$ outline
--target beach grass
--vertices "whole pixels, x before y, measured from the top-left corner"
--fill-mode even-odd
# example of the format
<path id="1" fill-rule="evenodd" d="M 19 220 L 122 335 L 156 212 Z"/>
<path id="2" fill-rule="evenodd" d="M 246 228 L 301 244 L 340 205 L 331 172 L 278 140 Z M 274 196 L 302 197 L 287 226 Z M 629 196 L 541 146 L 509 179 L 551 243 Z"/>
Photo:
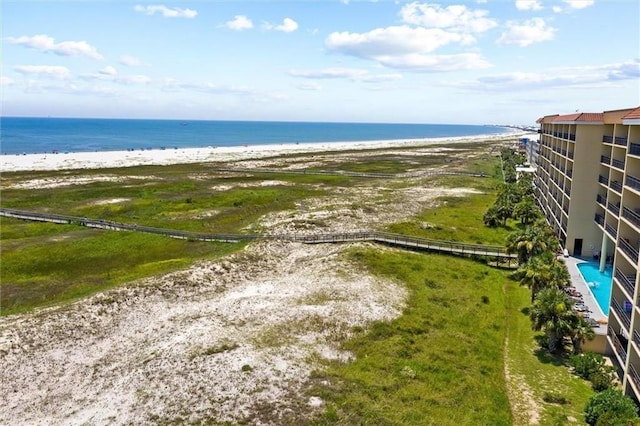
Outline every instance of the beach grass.
<path id="1" fill-rule="evenodd" d="M 350 259 L 375 274 L 400 281 L 406 285 L 410 293 L 402 316 L 392 322 L 374 324 L 369 331 L 360 333 L 343 345 L 355 355 L 355 361 L 348 363 L 332 363 L 327 370 L 316 374 L 316 379 L 332 383 L 328 388 L 321 386 L 315 389 L 329 404 L 316 424 L 439 425 L 511 425 L 512 421 L 504 374 L 503 344 L 507 330 L 503 287 L 511 285 L 505 271 L 489 268 L 473 260 L 432 254 L 416 254 L 370 249 L 354 249 L 349 254 Z"/>
<path id="2" fill-rule="evenodd" d="M 2 268 L 0 272 L 0 304 L 2 315 L 24 312 L 37 307 L 53 305 L 87 296 L 135 280 L 187 267 L 197 260 L 221 257 L 245 247 L 243 243 L 207 243 L 175 239 L 149 234 L 129 232 L 109 232 L 70 225 L 46 224 L 33 224 L 10 218 L 2 218 L 3 247 L 2 252 Z M 14 237 L 9 239 L 4 243 L 6 236 Z"/>

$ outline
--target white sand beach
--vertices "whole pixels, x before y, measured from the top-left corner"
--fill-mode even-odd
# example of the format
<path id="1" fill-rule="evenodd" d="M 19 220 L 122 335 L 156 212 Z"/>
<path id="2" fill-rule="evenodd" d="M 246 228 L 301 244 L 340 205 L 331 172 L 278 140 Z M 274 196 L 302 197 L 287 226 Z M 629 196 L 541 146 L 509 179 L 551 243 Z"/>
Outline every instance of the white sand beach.
<path id="1" fill-rule="evenodd" d="M 498 142 L 524 137 L 537 137 L 537 134 L 517 133 L 451 138 L 440 138 L 413 140 L 318 143 L 238 146 L 234 147 L 216 147 L 161 149 L 126 151 L 82 152 L 68 153 L 10 154 L 0 155 L 0 171 L 5 172 L 19 171 L 89 169 L 124 167 L 143 165 L 161 165 L 206 162 L 224 162 L 251 159 L 256 159 L 287 154 L 296 154 L 335 151 L 417 147 L 441 143 L 470 142 L 481 140 L 494 140 Z"/>

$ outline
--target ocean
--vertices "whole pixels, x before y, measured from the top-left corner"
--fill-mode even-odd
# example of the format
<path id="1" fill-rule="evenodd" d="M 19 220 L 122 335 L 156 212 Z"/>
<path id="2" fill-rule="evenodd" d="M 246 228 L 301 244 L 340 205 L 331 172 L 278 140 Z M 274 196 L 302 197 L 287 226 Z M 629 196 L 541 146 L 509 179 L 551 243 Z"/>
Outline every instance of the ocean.
<path id="1" fill-rule="evenodd" d="M 219 147 L 282 144 L 405 140 L 504 134 L 511 133 L 513 129 L 495 126 L 470 125 L 421 124 L 352 123 L 232 121 L 158 120 L 138 119 L 100 119 L 0 117 L 0 150 L 2 154 L 74 152 L 118 151 L 175 148 Z"/>

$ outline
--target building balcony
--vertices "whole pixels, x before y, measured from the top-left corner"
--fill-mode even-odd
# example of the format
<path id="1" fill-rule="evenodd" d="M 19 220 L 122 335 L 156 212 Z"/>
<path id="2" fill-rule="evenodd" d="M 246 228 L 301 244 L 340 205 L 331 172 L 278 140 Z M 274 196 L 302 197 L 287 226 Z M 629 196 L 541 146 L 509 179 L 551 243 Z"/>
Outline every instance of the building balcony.
<path id="1" fill-rule="evenodd" d="M 608 202 L 607 205 L 607 209 L 611 212 L 616 216 L 619 216 L 620 212 L 620 208 L 619 203 L 616 205 L 610 202 Z"/>
<path id="2" fill-rule="evenodd" d="M 629 150 L 629 154 L 637 156 L 640 156 L 640 144 L 635 143 L 631 143 L 630 146 Z"/>
<path id="3" fill-rule="evenodd" d="M 569 140 L 574 141 L 576 140 L 576 135 L 574 134 L 569 134 Z"/>
<path id="4" fill-rule="evenodd" d="M 609 181 L 608 178 L 605 177 L 601 175 L 599 175 L 598 178 L 598 182 L 604 184 L 604 185 L 608 185 Z"/>
<path id="5" fill-rule="evenodd" d="M 611 158 L 607 156 L 601 155 L 600 160 L 600 162 L 604 164 L 609 165 L 611 164 Z"/>
<path id="6" fill-rule="evenodd" d="M 600 194 L 597 194 L 596 199 L 597 202 L 604 207 L 606 207 L 607 201 L 607 197 Z"/>
<path id="7" fill-rule="evenodd" d="M 621 194 L 622 192 L 622 184 L 619 182 L 615 180 L 614 181 L 610 181 L 609 187 L 615 191 Z"/>
<path id="8" fill-rule="evenodd" d="M 621 170 L 624 170 L 625 165 L 625 161 L 621 160 L 614 159 L 611 161 L 611 165 Z"/>
<path id="9" fill-rule="evenodd" d="M 633 383 L 636 389 L 636 398 L 637 396 L 637 392 L 640 391 L 640 377 L 632 363 L 629 366 L 629 377 Z"/>
<path id="10" fill-rule="evenodd" d="M 634 328 L 633 335 L 633 340 L 638 348 L 640 349 L 640 335 Z M 640 387 L 639 388 L 640 390 Z"/>
<path id="11" fill-rule="evenodd" d="M 616 299 L 612 298 L 611 301 L 611 306 L 616 313 L 618 317 L 623 323 L 627 331 L 628 330 L 629 330 L 631 324 L 630 311 L 628 314 L 625 309 L 622 308 Z"/>
<path id="12" fill-rule="evenodd" d="M 604 135 L 602 139 L 602 142 L 607 143 L 611 143 L 612 145 L 614 140 L 613 136 L 610 136 Z"/>
<path id="13" fill-rule="evenodd" d="M 617 232 L 616 228 L 611 225 L 607 223 L 605 226 L 605 231 L 615 240 L 617 237 Z"/>
<path id="14" fill-rule="evenodd" d="M 595 222 L 599 224 L 599 225 L 604 227 L 604 217 L 601 215 L 596 213 L 594 219 Z"/>
<path id="15" fill-rule="evenodd" d="M 621 360 L 623 365 L 626 364 L 627 353 L 626 350 L 627 342 L 625 338 L 621 335 L 617 335 L 611 327 L 608 327 L 607 334 L 611 341 L 614 349 L 617 354 Z"/>
<path id="16" fill-rule="evenodd" d="M 620 137 L 616 136 L 615 138 L 614 136 L 614 142 L 616 145 L 625 146 L 626 148 L 628 140 L 627 137 Z"/>
<path id="17" fill-rule="evenodd" d="M 640 179 L 637 178 L 633 176 L 627 176 L 625 183 L 628 186 L 638 191 L 640 191 Z"/>
<path id="18" fill-rule="evenodd" d="M 573 151 L 569 151 L 568 154 L 568 158 L 573 159 L 574 159 L 574 153 Z"/>
<path id="19" fill-rule="evenodd" d="M 618 241 L 617 247 L 621 249 L 623 253 L 624 253 L 632 260 L 634 264 L 637 264 L 638 260 L 638 250 L 631 246 L 631 245 L 626 239 L 622 238 Z"/>
<path id="20" fill-rule="evenodd" d="M 640 214 L 639 214 L 635 211 L 627 207 L 623 207 L 622 212 L 622 217 L 626 219 L 634 225 L 639 228 L 640 228 Z"/>
<path id="21" fill-rule="evenodd" d="M 619 268 L 615 268 L 614 276 L 617 280 L 624 288 L 627 292 L 630 297 L 633 297 L 635 291 L 635 287 L 636 275 L 625 275 Z"/>

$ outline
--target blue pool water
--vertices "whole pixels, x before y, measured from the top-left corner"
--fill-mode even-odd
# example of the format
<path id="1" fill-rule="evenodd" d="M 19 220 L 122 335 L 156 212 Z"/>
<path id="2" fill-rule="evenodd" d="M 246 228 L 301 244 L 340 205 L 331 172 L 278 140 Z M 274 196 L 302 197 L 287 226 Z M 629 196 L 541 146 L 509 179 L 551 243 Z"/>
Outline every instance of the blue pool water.
<path id="1" fill-rule="evenodd" d="M 580 272 L 588 285 L 590 290 L 594 296 L 603 313 L 608 316 L 611 295 L 612 281 L 612 266 L 607 266 L 602 274 L 599 270 L 599 263 L 588 262 L 586 263 L 579 263 L 577 266 Z"/>

